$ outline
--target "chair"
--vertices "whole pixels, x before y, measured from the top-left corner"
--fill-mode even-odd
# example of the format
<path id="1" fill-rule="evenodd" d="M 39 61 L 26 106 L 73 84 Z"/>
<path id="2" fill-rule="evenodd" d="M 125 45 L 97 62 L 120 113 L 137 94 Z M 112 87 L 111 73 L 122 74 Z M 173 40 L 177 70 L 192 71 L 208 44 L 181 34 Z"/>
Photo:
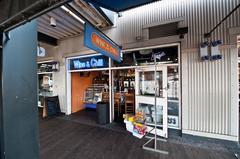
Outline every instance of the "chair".
<path id="1" fill-rule="evenodd" d="M 135 110 L 135 95 L 132 93 L 126 93 L 125 96 L 125 114 L 133 114 L 134 116 L 135 112 L 134 114 Z"/>
<path id="2" fill-rule="evenodd" d="M 118 112 L 118 116 L 120 116 L 121 108 L 121 93 L 115 93 L 114 96 L 114 112 L 118 111 L 116 112 Z"/>
<path id="3" fill-rule="evenodd" d="M 102 101 L 105 102 L 109 102 L 109 92 L 103 92 L 102 95 Z"/>

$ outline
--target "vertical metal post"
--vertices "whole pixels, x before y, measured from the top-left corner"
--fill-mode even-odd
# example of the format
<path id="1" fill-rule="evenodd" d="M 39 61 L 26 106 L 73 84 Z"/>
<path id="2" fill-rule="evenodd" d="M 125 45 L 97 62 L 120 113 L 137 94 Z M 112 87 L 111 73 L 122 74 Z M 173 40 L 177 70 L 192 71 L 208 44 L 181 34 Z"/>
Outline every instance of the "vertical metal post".
<path id="1" fill-rule="evenodd" d="M 159 87 L 157 83 L 157 64 L 156 60 L 158 55 L 156 54 L 153 55 L 154 61 L 154 72 L 155 88 L 154 105 L 154 114 L 155 118 L 154 125 L 154 137 L 150 137 L 146 136 L 145 137 L 150 139 L 150 140 L 146 142 L 143 146 L 143 149 L 150 151 L 159 153 L 167 155 L 170 153 L 167 151 L 158 149 L 157 146 L 157 141 L 167 142 L 167 140 L 163 139 L 157 138 L 157 111 L 156 113 L 157 109 L 157 95 Z M 154 145 L 153 148 L 148 146 L 149 143 L 151 142 L 154 141 Z M 153 130 L 152 128 L 151 132 Z"/>
<path id="2" fill-rule="evenodd" d="M 2 98 L 0 98 L 0 154 L 0 158 L 4 158 L 4 150 L 3 145 L 4 147 L 4 142 L 3 138 L 4 140 L 3 129 L 3 113 Z M 0 31 L 0 81 L 2 81 L 2 76 L 3 62 L 3 54 L 2 56 L 3 52 L 3 48 L 2 50 L 3 42 L 3 32 Z M 0 97 L 2 96 L 2 82 L 0 84 Z"/>
<path id="3" fill-rule="evenodd" d="M 156 113 L 157 108 L 156 103 L 157 105 L 156 99 L 157 101 L 156 97 L 157 99 L 157 88 L 158 90 L 157 81 L 157 73 L 156 60 L 156 56 L 154 53 L 154 68 L 155 66 L 154 73 L 155 86 L 155 90 L 154 105 L 154 110 L 155 114 L 154 112 L 155 118 L 155 134 L 154 138 L 155 136 L 154 140 L 155 144 L 154 145 L 155 149 L 157 149 L 157 119 L 156 121 L 157 117 L 157 111 Z"/>

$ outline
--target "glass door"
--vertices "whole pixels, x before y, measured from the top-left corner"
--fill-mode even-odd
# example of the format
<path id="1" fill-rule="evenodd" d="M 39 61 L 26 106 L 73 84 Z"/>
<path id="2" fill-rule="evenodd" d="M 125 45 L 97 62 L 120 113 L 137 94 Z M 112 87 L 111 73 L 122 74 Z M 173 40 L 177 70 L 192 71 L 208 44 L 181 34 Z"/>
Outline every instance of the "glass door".
<path id="1" fill-rule="evenodd" d="M 136 110 L 140 111 L 145 113 L 146 119 L 146 123 L 148 127 L 148 132 L 149 130 L 152 134 L 156 131 L 152 131 L 154 127 L 155 123 L 156 120 L 157 126 L 157 135 L 167 138 L 168 137 L 167 128 L 167 74 L 167 67 L 162 65 L 160 67 L 159 64 L 156 68 L 156 82 L 155 79 L 155 67 L 144 68 L 140 69 L 136 69 L 135 79 L 136 87 Z M 156 90 L 156 111 L 155 108 L 155 88 Z M 155 110 L 157 114 L 157 117 L 155 117 Z"/>

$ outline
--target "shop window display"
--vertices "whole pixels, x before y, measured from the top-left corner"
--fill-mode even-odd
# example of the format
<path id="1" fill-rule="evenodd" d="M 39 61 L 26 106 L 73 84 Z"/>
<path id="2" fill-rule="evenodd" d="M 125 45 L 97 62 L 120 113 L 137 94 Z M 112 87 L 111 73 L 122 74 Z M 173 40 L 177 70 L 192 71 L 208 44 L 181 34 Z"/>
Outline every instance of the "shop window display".
<path id="1" fill-rule="evenodd" d="M 153 54 L 161 54 L 161 58 L 157 59 L 157 63 L 167 65 L 167 73 L 168 103 L 168 126 L 171 128 L 179 128 L 179 104 L 180 90 L 179 75 L 178 56 L 178 46 L 174 46 L 172 47 L 158 48 L 142 50 L 138 50 L 129 52 L 125 52 L 123 55 L 123 61 L 119 63 L 117 62 L 113 62 L 113 67 L 128 67 L 145 66 L 149 65 L 154 66 L 153 58 Z M 146 72 L 141 72 L 139 76 L 139 86 L 137 86 L 139 89 L 139 95 L 153 97 L 155 93 L 154 71 L 150 71 Z M 145 103 L 141 103 L 138 107 L 142 109 L 147 112 L 146 119 L 150 123 L 154 121 L 153 117 L 150 117 L 152 113 L 150 108 L 152 107 Z M 124 87 L 130 86 L 128 82 L 123 80 L 122 84 L 117 84 L 115 79 L 115 89 L 119 90 L 124 91 Z M 163 82 L 158 81 L 157 97 L 162 97 L 163 93 L 161 83 Z M 157 72 L 157 79 L 161 79 L 162 74 L 159 72 Z M 133 82 L 132 85 L 136 85 Z M 160 117 L 162 115 L 159 115 L 159 119 Z"/>
<path id="2" fill-rule="evenodd" d="M 179 98 L 180 92 L 179 77 L 178 66 L 168 66 L 168 71 L 167 75 L 168 81 L 168 124 L 171 128 L 172 127 L 178 128 L 179 126 Z"/>
<path id="3" fill-rule="evenodd" d="M 156 96 L 158 97 L 162 97 L 163 94 L 162 89 L 162 80 L 161 82 L 162 76 L 161 78 L 162 74 L 160 71 L 157 71 L 157 75 L 156 80 L 157 78 L 157 83 L 155 83 L 154 75 L 154 71 L 150 71 L 152 72 L 140 72 L 140 76 L 139 80 L 140 79 L 139 90 L 139 92 L 140 90 L 139 95 L 151 96 L 155 96 L 155 87 L 160 88 L 157 90 L 157 94 Z"/>
<path id="4" fill-rule="evenodd" d="M 149 65 L 153 65 L 153 54 L 162 53 L 162 56 L 160 60 L 157 60 L 158 63 L 163 63 L 167 64 L 178 63 L 178 48 L 177 46 L 175 47 L 171 47 L 161 48 L 142 50 L 129 52 L 125 52 L 123 55 L 123 59 L 122 62 L 113 62 L 113 66 L 117 67 L 128 66 L 136 66 Z"/>

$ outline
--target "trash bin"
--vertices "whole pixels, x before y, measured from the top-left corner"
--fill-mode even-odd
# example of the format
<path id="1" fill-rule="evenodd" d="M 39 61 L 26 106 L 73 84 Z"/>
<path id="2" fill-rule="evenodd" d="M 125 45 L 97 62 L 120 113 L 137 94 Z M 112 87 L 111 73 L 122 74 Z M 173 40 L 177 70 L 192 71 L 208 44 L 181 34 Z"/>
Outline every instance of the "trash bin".
<path id="1" fill-rule="evenodd" d="M 103 124 L 108 124 L 109 122 L 109 103 L 105 102 L 98 102 L 97 105 L 97 123 L 100 124 L 105 125 Z"/>

